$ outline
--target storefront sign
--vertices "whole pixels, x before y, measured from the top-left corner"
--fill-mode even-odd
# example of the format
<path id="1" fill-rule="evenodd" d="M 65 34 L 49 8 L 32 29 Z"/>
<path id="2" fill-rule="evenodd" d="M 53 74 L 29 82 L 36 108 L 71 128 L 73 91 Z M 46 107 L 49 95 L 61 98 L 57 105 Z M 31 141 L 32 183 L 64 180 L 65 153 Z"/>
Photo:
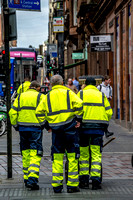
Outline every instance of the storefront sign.
<path id="1" fill-rule="evenodd" d="M 92 35 L 94 36 L 90 36 L 91 52 L 107 52 L 112 50 L 111 35 Z"/>

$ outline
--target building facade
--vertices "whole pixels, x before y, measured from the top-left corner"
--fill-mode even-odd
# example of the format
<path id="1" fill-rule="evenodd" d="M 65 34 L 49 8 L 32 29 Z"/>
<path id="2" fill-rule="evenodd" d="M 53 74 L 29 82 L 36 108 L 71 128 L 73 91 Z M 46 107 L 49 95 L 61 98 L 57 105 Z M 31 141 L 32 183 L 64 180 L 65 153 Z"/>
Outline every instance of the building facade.
<path id="1" fill-rule="evenodd" d="M 67 79 L 70 77 L 78 77 L 84 75 L 108 75 L 111 77 L 113 90 L 113 97 L 112 106 L 114 110 L 114 118 L 120 123 L 131 130 L 133 130 L 133 1 L 129 0 L 74 0 L 70 1 L 68 0 L 64 0 L 65 33 L 64 31 L 65 40 L 64 42 L 65 46 L 64 53 L 66 70 L 65 71 L 65 78 Z M 111 34 L 112 40 L 113 48 L 111 52 L 90 52 L 90 35 L 95 35 L 97 34 Z M 83 59 L 81 60 L 72 60 L 72 52 L 84 52 L 87 45 L 88 56 L 87 61 Z"/>

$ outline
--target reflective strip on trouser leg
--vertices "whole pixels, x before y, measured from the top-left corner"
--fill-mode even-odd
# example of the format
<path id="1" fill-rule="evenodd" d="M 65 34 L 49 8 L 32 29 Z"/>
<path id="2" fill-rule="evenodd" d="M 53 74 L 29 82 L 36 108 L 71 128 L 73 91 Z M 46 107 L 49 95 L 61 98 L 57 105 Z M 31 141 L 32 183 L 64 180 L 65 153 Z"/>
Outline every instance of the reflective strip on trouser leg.
<path id="1" fill-rule="evenodd" d="M 91 151 L 91 174 L 90 172 L 91 177 L 101 177 L 101 164 L 102 160 L 101 162 L 102 156 L 102 155 L 100 151 L 100 146 L 96 145 L 90 145 Z"/>
<path id="2" fill-rule="evenodd" d="M 57 187 L 63 185 L 62 182 L 63 184 L 63 162 L 64 154 L 60 153 L 54 153 L 53 155 L 52 170 L 52 185 L 53 187 Z"/>
<path id="3" fill-rule="evenodd" d="M 76 154 L 74 153 L 67 153 L 68 163 L 68 177 L 67 186 L 77 187 L 79 185 L 79 181 L 78 168 L 78 159 L 76 159 Z"/>
<path id="4" fill-rule="evenodd" d="M 79 174 L 80 176 L 85 175 L 89 175 L 89 146 L 85 147 L 80 147 L 80 151 L 79 166 Z"/>
<path id="5" fill-rule="evenodd" d="M 22 156 L 23 169 L 24 177 L 23 175 L 24 179 L 24 180 L 28 180 L 28 170 L 30 163 L 30 150 L 28 149 L 26 150 L 22 150 L 22 154 L 23 158 Z"/>
<path id="6" fill-rule="evenodd" d="M 33 177 L 33 178 L 37 178 L 38 180 L 39 176 L 39 171 L 41 159 L 41 158 L 42 157 L 37 155 L 37 150 L 31 149 L 30 150 L 30 163 L 29 167 L 28 172 L 29 173 L 28 178 Z"/>

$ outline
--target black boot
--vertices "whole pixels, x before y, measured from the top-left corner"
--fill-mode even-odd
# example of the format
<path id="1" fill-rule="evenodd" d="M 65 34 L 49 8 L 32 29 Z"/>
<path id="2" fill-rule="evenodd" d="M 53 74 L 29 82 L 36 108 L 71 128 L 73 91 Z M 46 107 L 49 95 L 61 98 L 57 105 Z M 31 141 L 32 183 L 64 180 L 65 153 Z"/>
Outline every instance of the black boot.
<path id="1" fill-rule="evenodd" d="M 27 188 L 30 190 L 39 190 L 39 185 L 35 184 L 27 184 Z"/>
<path id="2" fill-rule="evenodd" d="M 84 189 L 89 189 L 89 181 L 88 183 L 86 182 L 82 183 L 84 182 L 80 182 L 79 184 L 79 188 Z"/>
<path id="3" fill-rule="evenodd" d="M 102 189 L 101 184 L 100 182 L 96 180 L 92 180 L 92 190 Z"/>
<path id="4" fill-rule="evenodd" d="M 71 193 L 80 192 L 80 191 L 79 187 L 73 187 L 71 188 L 67 188 L 67 193 Z"/>

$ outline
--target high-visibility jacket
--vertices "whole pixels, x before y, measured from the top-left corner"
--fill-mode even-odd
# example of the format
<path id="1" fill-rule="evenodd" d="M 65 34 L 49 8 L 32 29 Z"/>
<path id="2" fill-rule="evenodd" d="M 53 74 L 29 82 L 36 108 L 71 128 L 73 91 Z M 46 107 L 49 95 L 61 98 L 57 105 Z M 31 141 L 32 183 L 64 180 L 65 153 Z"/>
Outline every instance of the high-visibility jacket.
<path id="1" fill-rule="evenodd" d="M 17 91 L 17 94 L 20 94 L 27 91 L 28 90 L 31 83 L 32 82 L 26 81 L 20 85 Z"/>
<path id="2" fill-rule="evenodd" d="M 52 127 L 64 125 L 69 123 L 72 122 L 75 117 L 80 118 L 82 118 L 83 109 L 82 105 L 82 101 L 76 94 L 66 87 L 65 86 L 57 85 L 53 87 L 52 86 L 52 91 L 51 91 L 47 94 L 45 99 L 43 99 L 37 108 L 36 113 L 37 115 L 46 114 L 46 119 L 49 123 L 49 126 Z M 43 119 L 44 121 L 43 116 L 42 118 L 38 118 L 39 122 L 42 123 Z"/>
<path id="3" fill-rule="evenodd" d="M 45 117 L 43 114 L 43 120 L 41 124 L 39 122 L 36 116 L 35 111 L 39 103 L 42 99 L 45 99 L 45 95 L 42 94 L 33 89 L 30 89 L 25 92 L 19 95 L 18 96 L 15 100 L 13 106 L 10 110 L 9 113 L 11 124 L 15 126 L 21 125 L 22 126 L 36 126 L 40 127 L 41 125 L 45 124 Z"/>
<path id="4" fill-rule="evenodd" d="M 111 119 L 113 113 L 109 102 L 104 93 L 100 92 L 95 86 L 91 85 L 88 86 L 83 89 L 83 90 L 78 93 L 78 95 L 83 101 L 83 113 L 82 124 L 82 128 L 95 128 L 99 129 L 104 128 L 109 124 L 109 120 Z"/>

